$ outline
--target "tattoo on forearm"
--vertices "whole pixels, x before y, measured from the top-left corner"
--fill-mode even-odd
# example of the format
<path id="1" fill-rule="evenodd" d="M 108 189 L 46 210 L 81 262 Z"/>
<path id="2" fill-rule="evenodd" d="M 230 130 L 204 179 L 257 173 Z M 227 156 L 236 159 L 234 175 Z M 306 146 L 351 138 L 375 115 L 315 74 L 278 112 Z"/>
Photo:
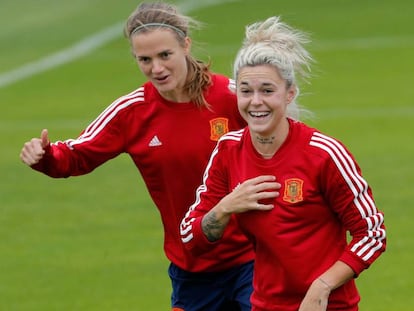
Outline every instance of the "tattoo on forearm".
<path id="1" fill-rule="evenodd" d="M 222 237 L 226 224 L 221 223 L 216 217 L 216 213 L 214 212 L 210 212 L 203 217 L 202 222 L 202 229 L 207 238 L 210 242 L 214 242 L 218 240 Z"/>

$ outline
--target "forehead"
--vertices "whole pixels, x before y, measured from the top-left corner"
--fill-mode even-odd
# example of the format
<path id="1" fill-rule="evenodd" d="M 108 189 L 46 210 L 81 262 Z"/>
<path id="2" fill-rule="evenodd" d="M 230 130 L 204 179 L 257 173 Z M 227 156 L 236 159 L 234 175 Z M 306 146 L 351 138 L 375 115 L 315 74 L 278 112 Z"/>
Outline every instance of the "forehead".
<path id="1" fill-rule="evenodd" d="M 180 47 L 180 44 L 178 40 L 177 35 L 174 31 L 166 28 L 156 28 L 142 31 L 141 31 L 133 35 L 131 39 L 132 48 L 135 54 L 140 55 L 145 55 L 147 56 L 160 53 L 161 51 L 176 49 Z"/>
<path id="2" fill-rule="evenodd" d="M 279 83 L 284 82 L 280 75 L 278 71 L 274 66 L 270 65 L 258 65 L 256 66 L 248 66 L 242 67 L 239 71 L 237 79 L 237 84 L 247 84 L 258 83 L 262 84 L 267 83 Z"/>

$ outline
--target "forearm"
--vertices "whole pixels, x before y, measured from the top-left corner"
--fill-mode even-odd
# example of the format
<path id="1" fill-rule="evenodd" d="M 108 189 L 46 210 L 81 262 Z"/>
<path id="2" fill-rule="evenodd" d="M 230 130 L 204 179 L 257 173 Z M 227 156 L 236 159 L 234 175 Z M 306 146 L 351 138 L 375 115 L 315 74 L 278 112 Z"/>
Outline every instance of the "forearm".
<path id="1" fill-rule="evenodd" d="M 351 267 L 341 261 L 337 261 L 337 262 L 321 275 L 319 276 L 318 280 L 328 287 L 329 287 L 331 291 L 339 287 L 354 277 L 355 274 Z"/>
<path id="2" fill-rule="evenodd" d="M 222 202 L 220 202 L 204 216 L 201 223 L 203 232 L 207 238 L 210 242 L 214 242 L 220 239 L 223 235 L 225 229 L 230 220 L 231 214 L 226 212 L 223 206 Z"/>
<path id="3" fill-rule="evenodd" d="M 349 280 L 354 276 L 354 272 L 348 265 L 341 261 L 338 261 L 322 274 L 313 281 L 300 305 L 299 311 L 326 311 L 327 309 L 329 296 L 332 291 L 345 283 Z"/>

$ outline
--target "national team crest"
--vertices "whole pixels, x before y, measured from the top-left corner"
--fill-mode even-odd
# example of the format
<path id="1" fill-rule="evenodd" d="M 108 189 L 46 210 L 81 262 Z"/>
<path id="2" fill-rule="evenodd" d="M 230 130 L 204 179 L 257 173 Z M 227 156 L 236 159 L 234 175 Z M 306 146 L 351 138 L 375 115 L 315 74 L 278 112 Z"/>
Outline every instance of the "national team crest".
<path id="1" fill-rule="evenodd" d="M 295 203 L 303 201 L 303 180 L 302 180 L 298 178 L 291 178 L 286 180 L 285 181 L 285 188 L 284 193 L 283 200 L 290 203 Z"/>
<path id="2" fill-rule="evenodd" d="M 210 126 L 211 134 L 210 139 L 214 141 L 218 141 L 221 136 L 225 134 L 229 131 L 228 124 L 228 119 L 226 118 L 216 118 L 211 120 L 210 121 Z"/>

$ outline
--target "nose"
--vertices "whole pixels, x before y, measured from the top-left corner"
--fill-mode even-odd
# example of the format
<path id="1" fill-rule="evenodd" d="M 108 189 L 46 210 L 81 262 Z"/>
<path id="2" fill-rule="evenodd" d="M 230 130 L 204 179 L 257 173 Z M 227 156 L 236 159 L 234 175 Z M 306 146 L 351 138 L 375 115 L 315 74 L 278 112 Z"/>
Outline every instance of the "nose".
<path id="1" fill-rule="evenodd" d="M 251 104 L 254 105 L 260 105 L 262 102 L 262 100 L 260 92 L 253 92 L 252 95 L 251 100 Z"/>
<path id="2" fill-rule="evenodd" d="M 163 71 L 164 67 L 162 63 L 162 61 L 158 60 L 153 60 L 152 67 L 152 73 L 159 73 Z"/>

